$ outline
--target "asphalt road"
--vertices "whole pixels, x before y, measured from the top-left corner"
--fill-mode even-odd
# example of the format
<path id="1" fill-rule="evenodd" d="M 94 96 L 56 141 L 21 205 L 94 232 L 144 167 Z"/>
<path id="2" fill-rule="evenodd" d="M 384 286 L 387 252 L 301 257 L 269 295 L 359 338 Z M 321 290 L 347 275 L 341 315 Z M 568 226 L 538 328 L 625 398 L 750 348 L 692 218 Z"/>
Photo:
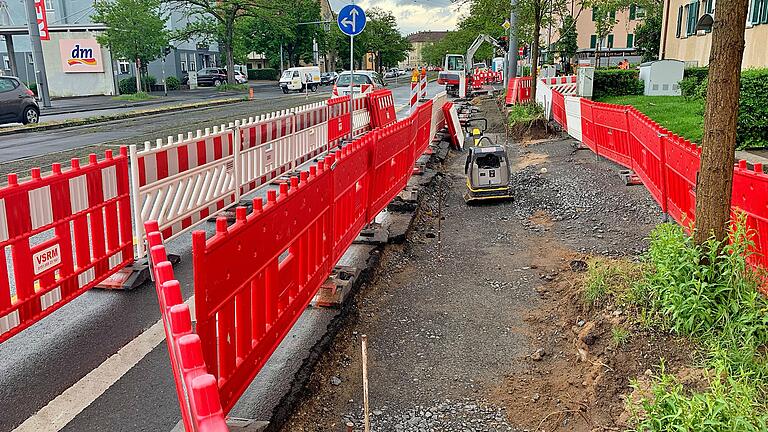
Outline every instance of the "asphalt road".
<path id="1" fill-rule="evenodd" d="M 0 431 L 170 431 L 180 418 L 166 347 L 157 331 L 160 317 L 154 287 L 149 284 L 130 292 L 91 290 L 47 318 L 0 345 Z M 6 142 L 16 136 L 0 138 L 0 154 L 5 161 L 18 157 L 39 156 L 0 165 L 2 170 L 15 169 L 30 164 L 45 165 L 62 154 L 48 154 L 68 149 L 72 155 L 118 143 L 128 144 L 209 126 L 249 115 L 298 105 L 304 102 L 303 96 L 286 96 L 281 93 L 260 101 L 117 122 L 85 128 L 19 136 L 15 147 Z M 308 310 L 300 319 L 268 364 L 258 376 L 233 413 L 258 419 L 267 418 L 290 385 L 299 366 L 336 312 L 328 310 Z M 183 261 L 174 269 L 186 300 L 192 295 L 191 235 L 184 234 L 168 244 L 169 252 L 179 254 Z M 409 101 L 408 87 L 392 86 L 396 108 L 403 108 Z M 343 259 L 353 263 L 366 256 L 366 249 L 351 250 Z M 435 83 L 429 85 L 430 98 L 440 90 Z M 212 232 L 212 224 L 202 224 L 201 229 Z"/>

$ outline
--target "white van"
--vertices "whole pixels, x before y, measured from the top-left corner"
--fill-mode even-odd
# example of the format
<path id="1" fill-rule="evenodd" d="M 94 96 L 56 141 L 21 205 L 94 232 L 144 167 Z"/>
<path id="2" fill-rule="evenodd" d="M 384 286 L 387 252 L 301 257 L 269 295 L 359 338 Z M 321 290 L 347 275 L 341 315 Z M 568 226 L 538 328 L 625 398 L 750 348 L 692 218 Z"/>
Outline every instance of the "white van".
<path id="1" fill-rule="evenodd" d="M 320 85 L 321 81 L 320 74 L 320 70 L 318 66 L 309 66 L 305 67 L 293 67 L 284 71 L 279 81 L 279 84 L 285 94 L 291 91 L 304 91 L 306 87 L 310 91 L 315 92 Z"/>

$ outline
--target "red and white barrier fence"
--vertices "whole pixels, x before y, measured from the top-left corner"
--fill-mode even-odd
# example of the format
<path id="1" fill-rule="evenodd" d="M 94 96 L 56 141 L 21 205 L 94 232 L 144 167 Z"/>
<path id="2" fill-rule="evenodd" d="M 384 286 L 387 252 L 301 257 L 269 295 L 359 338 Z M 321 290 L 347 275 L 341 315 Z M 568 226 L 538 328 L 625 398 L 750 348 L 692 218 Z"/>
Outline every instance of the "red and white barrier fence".
<path id="1" fill-rule="evenodd" d="M 32 170 L 30 179 L 20 182 L 15 174 L 8 175 L 8 184 L 0 189 L 0 248 L 11 251 L 10 266 L 0 265 L 0 343 L 38 321 L 132 262 L 133 257 L 127 159 L 126 148 L 121 148 L 119 156 L 113 156 L 109 150 L 100 162 L 95 155 L 90 155 L 88 164 L 82 167 L 77 159 L 72 159 L 70 169 L 61 170 L 61 164 L 53 164 L 51 173 L 43 177 L 38 167 Z"/>

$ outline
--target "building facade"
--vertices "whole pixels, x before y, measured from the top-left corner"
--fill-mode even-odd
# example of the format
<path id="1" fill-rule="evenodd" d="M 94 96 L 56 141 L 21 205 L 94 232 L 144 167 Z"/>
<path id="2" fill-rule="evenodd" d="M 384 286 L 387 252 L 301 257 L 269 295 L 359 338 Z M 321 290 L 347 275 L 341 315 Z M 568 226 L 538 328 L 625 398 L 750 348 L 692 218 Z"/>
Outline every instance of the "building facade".
<path id="1" fill-rule="evenodd" d="M 600 39 L 597 34 L 594 11 L 592 8 L 586 8 L 582 6 L 580 11 L 575 11 L 578 48 L 577 57 L 580 61 L 587 60 L 594 66 L 596 53 L 599 52 L 600 66 L 614 66 L 626 58 L 633 64 L 641 62 L 635 43 L 635 29 L 642 21 L 645 16 L 645 11 L 641 8 L 633 6 L 627 9 L 613 12 L 611 17 L 615 17 L 616 23 L 608 35 Z"/>
<path id="2" fill-rule="evenodd" d="M 708 25 L 713 18 L 715 0 L 665 0 L 664 5 L 662 36 L 659 58 L 681 60 L 688 66 L 705 66 L 709 65 L 712 35 Z M 768 0 L 750 0 L 745 33 L 745 46 L 742 68 L 768 67 L 768 49 L 766 45 L 768 41 Z"/>
<path id="3" fill-rule="evenodd" d="M 424 47 L 428 46 L 440 41 L 447 36 L 448 32 L 446 31 L 424 31 L 411 34 L 406 37 L 413 47 L 408 53 L 407 59 L 399 64 L 399 67 L 404 68 L 412 68 L 422 66 L 428 66 L 423 58 L 423 51 Z M 441 66 L 439 65 L 430 65 L 433 66 Z"/>
<path id="4" fill-rule="evenodd" d="M 104 25 L 91 21 L 94 0 L 46 0 L 46 16 L 52 40 L 42 41 L 43 52 L 49 84 L 49 90 L 52 97 L 58 97 L 117 94 L 117 83 L 122 79 L 135 77 L 135 65 L 132 60 L 117 58 L 110 51 L 96 42 L 96 37 L 105 29 Z M 27 27 L 24 0 L 0 0 L 0 58 L 0 74 L 15 75 L 28 84 L 36 82 Z M 194 71 L 207 67 L 219 66 L 223 63 L 217 44 L 207 44 L 194 40 L 172 43 L 171 52 L 164 58 L 153 61 L 147 66 L 148 74 L 154 77 L 158 83 L 165 77 L 174 76 L 180 79 L 189 71 Z M 66 64 L 72 59 L 66 58 L 78 41 L 80 48 L 87 46 L 93 54 L 98 51 L 100 58 L 94 58 L 89 63 L 95 62 L 98 66 L 75 62 L 76 68 Z M 173 30 L 182 28 L 188 24 L 190 18 L 176 10 L 168 10 L 167 29 Z"/>

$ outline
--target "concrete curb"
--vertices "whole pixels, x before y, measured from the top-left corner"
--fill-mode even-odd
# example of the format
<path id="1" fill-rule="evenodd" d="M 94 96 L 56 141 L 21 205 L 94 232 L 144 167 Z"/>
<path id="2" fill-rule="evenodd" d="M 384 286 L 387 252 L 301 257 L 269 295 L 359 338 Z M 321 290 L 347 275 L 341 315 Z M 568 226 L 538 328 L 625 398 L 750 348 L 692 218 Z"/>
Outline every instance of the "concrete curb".
<path id="1" fill-rule="evenodd" d="M 35 132 L 81 126 L 101 123 L 110 121 L 128 119 L 142 116 L 166 113 L 221 105 L 233 103 L 248 102 L 248 97 L 218 99 L 210 101 L 160 107 L 153 109 L 140 110 L 110 115 L 89 117 L 81 119 L 64 120 L 64 121 L 46 123 L 30 126 L 22 126 L 5 129 L 0 129 L 0 136 L 4 136 L 30 132 Z"/>

